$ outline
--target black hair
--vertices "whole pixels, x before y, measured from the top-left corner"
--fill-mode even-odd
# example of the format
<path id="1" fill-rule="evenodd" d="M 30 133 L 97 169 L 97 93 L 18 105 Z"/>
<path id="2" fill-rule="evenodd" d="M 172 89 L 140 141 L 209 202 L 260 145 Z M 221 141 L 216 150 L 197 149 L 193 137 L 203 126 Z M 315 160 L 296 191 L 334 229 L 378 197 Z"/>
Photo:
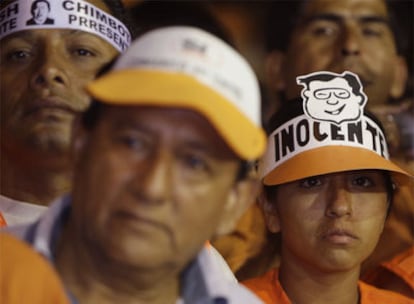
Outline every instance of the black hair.
<path id="1" fill-rule="evenodd" d="M 34 11 L 37 7 L 38 2 L 39 3 L 43 3 L 42 2 L 47 4 L 49 12 L 51 10 L 49 1 L 47 0 L 35 0 L 31 5 L 31 10 L 30 10 L 32 15 L 34 15 Z"/>
<path id="2" fill-rule="evenodd" d="M 204 30 L 214 35 L 234 47 L 234 43 L 229 33 L 225 28 L 213 14 L 210 10 L 206 2 L 198 1 L 163 1 L 145 0 L 130 8 L 131 16 L 135 25 L 135 29 L 138 37 L 150 30 L 167 26 L 193 26 Z"/>
<path id="3" fill-rule="evenodd" d="M 109 9 L 112 16 L 113 16 L 122 22 L 129 30 L 133 39 L 134 37 L 135 39 L 136 35 L 135 28 L 134 28 L 131 17 L 128 10 L 126 10 L 124 5 L 122 1 L 120 0 L 102 0 L 106 5 Z"/>

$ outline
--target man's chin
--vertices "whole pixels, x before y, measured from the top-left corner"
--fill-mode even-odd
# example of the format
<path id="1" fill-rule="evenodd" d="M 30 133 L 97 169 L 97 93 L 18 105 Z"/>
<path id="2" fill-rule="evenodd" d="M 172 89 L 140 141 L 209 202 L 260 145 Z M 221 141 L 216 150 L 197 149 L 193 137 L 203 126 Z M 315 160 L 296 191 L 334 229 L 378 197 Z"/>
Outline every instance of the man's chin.
<path id="1" fill-rule="evenodd" d="M 71 136 L 69 130 L 56 128 L 52 128 L 50 129 L 44 129 L 39 132 L 33 133 L 27 136 L 25 141 L 27 148 L 34 150 L 33 153 L 58 154 L 64 154 L 69 153 L 70 145 L 70 140 Z"/>

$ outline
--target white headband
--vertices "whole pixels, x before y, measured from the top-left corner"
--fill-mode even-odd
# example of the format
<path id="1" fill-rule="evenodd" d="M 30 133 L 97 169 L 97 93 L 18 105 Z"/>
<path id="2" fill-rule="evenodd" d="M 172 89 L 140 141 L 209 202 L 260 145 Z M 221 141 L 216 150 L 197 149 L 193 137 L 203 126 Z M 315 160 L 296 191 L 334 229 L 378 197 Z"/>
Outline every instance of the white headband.
<path id="1" fill-rule="evenodd" d="M 20 0 L 11 3 L 0 11 L 0 40 L 10 34 L 18 31 L 38 29 L 76 29 L 94 34 L 105 40 L 121 52 L 125 50 L 130 45 L 131 39 L 131 34 L 125 25 L 119 20 L 88 2 L 81 0 L 48 0 L 39 1 L 38 5 L 32 9 L 32 5 L 36 0 L 31 1 L 25 0 Z"/>
<path id="2" fill-rule="evenodd" d="M 329 146 L 343 146 L 354 147 L 369 150 L 388 160 L 389 156 L 385 137 L 380 127 L 373 120 L 366 116 L 361 117 L 357 122 L 347 122 L 340 125 L 330 122 L 319 122 L 309 118 L 305 113 L 288 121 L 274 131 L 268 138 L 268 149 L 263 159 L 262 169 L 261 173 L 263 177 L 280 165 L 295 156 L 306 151 Z M 356 155 L 349 157 L 358 157 Z"/>

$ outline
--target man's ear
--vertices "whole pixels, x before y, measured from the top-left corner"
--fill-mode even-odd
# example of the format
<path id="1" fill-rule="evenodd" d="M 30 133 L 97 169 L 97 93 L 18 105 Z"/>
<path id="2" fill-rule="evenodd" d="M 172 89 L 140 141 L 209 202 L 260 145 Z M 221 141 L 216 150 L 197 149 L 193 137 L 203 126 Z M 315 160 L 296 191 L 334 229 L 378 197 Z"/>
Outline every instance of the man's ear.
<path id="1" fill-rule="evenodd" d="M 233 231 L 237 223 L 240 218 L 246 211 L 255 201 L 257 196 L 260 183 L 258 179 L 254 176 L 251 175 L 242 180 L 236 181 L 231 191 L 228 196 L 227 201 L 220 220 L 218 228 L 216 230 L 216 235 L 214 236 L 219 236 L 227 234 Z"/>
<path id="2" fill-rule="evenodd" d="M 280 225 L 279 218 L 275 202 L 270 200 L 266 193 L 262 190 L 258 197 L 258 203 L 262 210 L 265 218 L 266 224 L 270 232 L 276 233 L 280 231 Z"/>
<path id="3" fill-rule="evenodd" d="M 266 84 L 269 89 L 273 92 L 278 92 L 284 90 L 286 86 L 283 75 L 283 66 L 285 58 L 285 54 L 281 51 L 275 50 L 270 53 L 266 56 L 265 63 L 265 70 Z"/>
<path id="4" fill-rule="evenodd" d="M 406 87 L 408 76 L 408 70 L 406 61 L 404 57 L 402 56 L 397 56 L 394 65 L 394 75 L 393 80 L 390 91 L 390 95 L 391 97 L 396 99 L 401 97 L 404 93 Z"/>

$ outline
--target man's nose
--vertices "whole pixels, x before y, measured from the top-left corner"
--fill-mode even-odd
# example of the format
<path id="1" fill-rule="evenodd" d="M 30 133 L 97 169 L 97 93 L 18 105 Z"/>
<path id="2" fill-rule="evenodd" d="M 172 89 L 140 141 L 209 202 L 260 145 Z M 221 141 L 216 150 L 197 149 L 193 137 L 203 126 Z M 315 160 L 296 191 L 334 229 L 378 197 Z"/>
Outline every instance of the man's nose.
<path id="1" fill-rule="evenodd" d="M 48 51 L 50 52 L 44 51 L 43 54 L 37 60 L 33 74 L 30 80 L 30 84 L 33 89 L 42 89 L 49 88 L 53 86 L 60 86 L 62 87 L 69 86 L 69 79 L 64 62 L 65 59 L 60 56 L 55 50 Z"/>
<path id="2" fill-rule="evenodd" d="M 340 36 L 340 51 L 342 56 L 356 56 L 360 55 L 361 51 L 361 43 L 363 38 L 360 31 L 359 26 L 355 23 L 349 23 L 345 24 L 341 35 Z"/>
<path id="3" fill-rule="evenodd" d="M 146 162 L 144 171 L 141 165 L 137 170 L 141 171 L 138 173 L 139 179 L 135 181 L 140 193 L 141 198 L 145 203 L 152 204 L 162 204 L 169 198 L 172 190 L 173 170 L 173 161 L 172 156 L 165 152 L 161 152 L 157 157 Z"/>

